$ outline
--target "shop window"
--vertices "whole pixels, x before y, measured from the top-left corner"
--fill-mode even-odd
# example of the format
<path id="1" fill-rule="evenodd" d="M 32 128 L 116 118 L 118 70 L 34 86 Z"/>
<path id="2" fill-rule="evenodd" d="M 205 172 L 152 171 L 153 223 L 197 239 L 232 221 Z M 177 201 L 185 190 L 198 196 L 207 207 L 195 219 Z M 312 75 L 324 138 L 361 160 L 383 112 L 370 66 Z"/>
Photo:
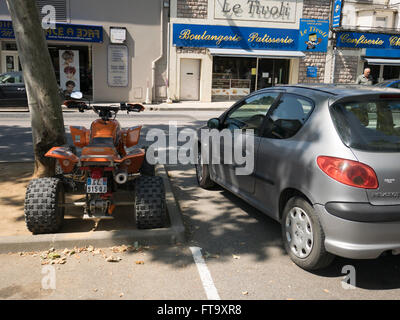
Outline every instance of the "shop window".
<path id="1" fill-rule="evenodd" d="M 62 61 L 60 63 L 60 51 L 72 51 L 74 54 L 74 63 L 73 63 L 75 70 L 71 68 L 74 72 L 75 80 L 66 78 L 65 81 L 70 80 L 75 82 L 74 90 L 78 90 L 78 80 L 79 82 L 79 90 L 84 94 L 86 98 L 91 98 L 93 93 L 92 92 L 92 66 L 91 51 L 88 46 L 75 46 L 49 45 L 49 51 L 54 68 L 58 84 L 63 90 L 66 89 L 65 83 L 64 86 L 60 83 L 60 72 L 65 72 L 67 67 L 65 61 L 61 58 Z M 77 69 L 79 69 L 79 77 L 77 77 L 78 74 Z"/>
<path id="2" fill-rule="evenodd" d="M 257 58 L 231 57 L 222 57 L 214 56 L 213 61 L 212 92 L 212 101 L 231 100 L 237 100 L 247 95 L 256 90 L 281 84 L 287 84 L 289 77 L 289 59 L 267 59 L 259 58 L 257 63 Z"/>
<path id="3" fill-rule="evenodd" d="M 400 77 L 400 66 L 391 66 L 385 65 L 383 71 L 383 78 L 386 80 L 395 79 L 399 79 Z"/>
<path id="4" fill-rule="evenodd" d="M 250 94 L 254 89 L 256 70 L 256 58 L 250 58 L 220 57 L 217 56 L 213 58 L 212 92 L 213 100 L 229 100 L 233 99 L 235 100 Z"/>

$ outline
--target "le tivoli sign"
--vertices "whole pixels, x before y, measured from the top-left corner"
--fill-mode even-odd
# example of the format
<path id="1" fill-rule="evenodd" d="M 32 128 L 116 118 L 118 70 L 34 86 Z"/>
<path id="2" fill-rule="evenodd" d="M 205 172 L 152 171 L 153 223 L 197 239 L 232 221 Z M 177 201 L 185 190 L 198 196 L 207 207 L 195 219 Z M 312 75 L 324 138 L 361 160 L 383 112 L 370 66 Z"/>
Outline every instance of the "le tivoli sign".
<path id="1" fill-rule="evenodd" d="M 289 0 L 285 1 L 273 0 L 215 0 L 214 15 L 215 19 L 245 20 L 262 21 L 285 22 L 289 22 L 293 23 L 296 22 L 296 14 L 297 0 Z"/>

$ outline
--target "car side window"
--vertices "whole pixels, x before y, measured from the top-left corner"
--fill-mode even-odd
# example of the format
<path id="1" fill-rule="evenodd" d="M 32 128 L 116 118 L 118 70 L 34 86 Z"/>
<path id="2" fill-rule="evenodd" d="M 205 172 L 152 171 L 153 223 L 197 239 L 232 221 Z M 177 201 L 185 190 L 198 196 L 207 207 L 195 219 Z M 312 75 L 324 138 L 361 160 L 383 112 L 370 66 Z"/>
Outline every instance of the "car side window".
<path id="1" fill-rule="evenodd" d="M 281 139 L 286 139 L 295 135 L 301 128 L 313 110 L 314 105 L 312 101 L 306 98 L 291 94 L 284 94 L 279 101 L 269 113 L 267 116 L 267 121 L 263 136 L 268 138 Z"/>
<path id="2" fill-rule="evenodd" d="M 253 129 L 255 134 L 258 135 L 261 127 L 268 111 L 280 93 L 276 92 L 268 92 L 249 97 L 243 101 L 239 107 L 235 108 L 229 113 L 225 119 L 223 127 L 233 130 L 236 129 Z"/>
<path id="3" fill-rule="evenodd" d="M 23 83 L 22 76 L 22 75 L 15 74 L 17 75 L 11 74 L 6 74 L 0 77 L 0 83 L 3 84 L 7 85 L 8 84 L 19 84 Z"/>

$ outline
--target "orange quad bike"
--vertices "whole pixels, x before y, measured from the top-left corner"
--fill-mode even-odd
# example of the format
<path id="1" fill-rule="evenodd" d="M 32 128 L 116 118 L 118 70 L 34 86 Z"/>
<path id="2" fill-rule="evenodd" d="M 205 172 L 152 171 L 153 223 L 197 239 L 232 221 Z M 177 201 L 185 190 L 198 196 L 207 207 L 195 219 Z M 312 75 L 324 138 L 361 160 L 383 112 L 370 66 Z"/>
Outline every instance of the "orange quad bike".
<path id="1" fill-rule="evenodd" d="M 99 119 L 92 122 L 90 130 L 84 127 L 70 126 L 70 130 L 74 146 L 68 146 L 54 147 L 47 152 L 46 157 L 56 158 L 56 175 L 52 177 L 33 179 L 27 187 L 24 210 L 27 227 L 33 234 L 54 233 L 60 230 L 64 219 L 65 208 L 72 206 L 83 206 L 83 218 L 98 221 L 102 219 L 112 219 L 115 206 L 130 206 L 136 221 L 137 228 L 142 229 L 158 228 L 165 227 L 167 223 L 167 215 L 163 179 L 155 174 L 154 166 L 149 164 L 146 159 L 146 148 L 136 148 L 140 136 L 141 126 L 132 127 L 127 129 L 121 129 L 119 122 L 115 118 L 118 111 L 137 112 L 143 111 L 144 107 L 140 104 L 121 103 L 120 105 L 102 106 L 91 106 L 82 101 L 74 100 L 68 100 L 63 103 L 70 108 L 78 108 L 81 113 L 88 109 L 92 109 L 99 115 Z M 115 198 L 115 193 L 120 190 L 126 190 L 132 193 L 132 201 L 118 202 Z M 66 203 L 65 196 L 66 192 L 74 194 L 81 194 L 85 195 L 85 201 Z"/>

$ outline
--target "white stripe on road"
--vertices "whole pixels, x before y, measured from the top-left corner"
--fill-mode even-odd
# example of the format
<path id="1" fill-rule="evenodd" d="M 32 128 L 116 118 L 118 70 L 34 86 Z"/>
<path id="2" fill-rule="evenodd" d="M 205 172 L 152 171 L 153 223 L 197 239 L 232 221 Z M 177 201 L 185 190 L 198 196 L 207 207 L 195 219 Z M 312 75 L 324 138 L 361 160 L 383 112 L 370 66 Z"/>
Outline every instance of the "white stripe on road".
<path id="1" fill-rule="evenodd" d="M 210 273 L 204 260 L 201 252 L 201 248 L 197 247 L 190 247 L 192 254 L 198 270 L 202 283 L 208 299 L 211 300 L 220 300 L 220 298 L 216 288 L 213 281 Z"/>

